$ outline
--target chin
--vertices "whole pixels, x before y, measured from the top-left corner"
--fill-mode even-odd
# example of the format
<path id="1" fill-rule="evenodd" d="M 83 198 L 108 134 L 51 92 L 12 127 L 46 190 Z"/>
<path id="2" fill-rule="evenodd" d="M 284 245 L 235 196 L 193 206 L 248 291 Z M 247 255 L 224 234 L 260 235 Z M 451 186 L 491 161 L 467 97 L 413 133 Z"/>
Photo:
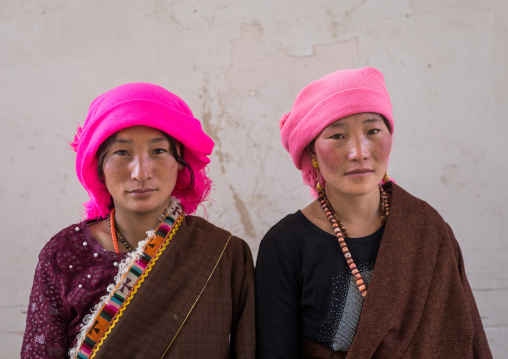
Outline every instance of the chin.
<path id="1" fill-rule="evenodd" d="M 356 197 L 360 197 L 368 194 L 372 192 L 372 190 L 352 190 L 347 193 L 348 195 Z"/>
<path id="2" fill-rule="evenodd" d="M 338 187 L 339 188 L 338 192 L 341 192 L 350 196 L 363 196 L 368 194 L 375 190 L 377 190 L 379 183 L 372 181 L 356 183 L 348 183 Z"/>
<path id="3" fill-rule="evenodd" d="M 167 206 L 167 204 L 165 203 L 158 204 L 144 203 L 140 203 L 138 204 L 132 205 L 125 208 L 128 211 L 139 214 L 148 214 L 156 211 L 162 213 Z"/>

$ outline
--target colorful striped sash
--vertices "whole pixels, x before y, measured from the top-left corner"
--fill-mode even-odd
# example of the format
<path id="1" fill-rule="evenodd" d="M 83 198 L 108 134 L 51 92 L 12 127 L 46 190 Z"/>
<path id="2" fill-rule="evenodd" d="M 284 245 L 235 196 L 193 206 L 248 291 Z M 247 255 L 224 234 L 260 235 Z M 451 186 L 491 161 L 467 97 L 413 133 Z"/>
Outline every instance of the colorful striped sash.
<path id="1" fill-rule="evenodd" d="M 81 343 L 78 343 L 78 353 L 71 356 L 74 358 L 81 359 L 93 358 L 103 342 L 114 327 L 144 280 L 161 254 L 165 249 L 173 237 L 184 218 L 184 214 L 179 204 L 175 201 L 167 210 L 166 215 L 153 235 L 147 241 L 142 250 L 138 248 L 138 254 L 126 259 L 126 270 L 120 280 L 115 283 L 115 287 L 110 296 L 101 302 L 95 316 L 86 327 L 86 333 L 84 338 Z"/>

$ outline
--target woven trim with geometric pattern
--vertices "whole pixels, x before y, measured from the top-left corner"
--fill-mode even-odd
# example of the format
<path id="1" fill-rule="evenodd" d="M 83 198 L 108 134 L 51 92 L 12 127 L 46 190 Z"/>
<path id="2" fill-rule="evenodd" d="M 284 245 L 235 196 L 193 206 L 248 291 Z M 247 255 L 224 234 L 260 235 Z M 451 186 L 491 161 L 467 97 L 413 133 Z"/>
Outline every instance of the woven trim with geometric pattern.
<path id="1" fill-rule="evenodd" d="M 161 222 L 154 235 L 148 240 L 141 253 L 116 285 L 116 287 L 97 314 L 92 320 L 93 323 L 88 330 L 82 343 L 78 344 L 79 351 L 74 358 L 81 359 L 90 359 L 94 357 L 99 348 L 119 319 L 144 280 L 161 254 L 170 242 L 184 218 L 184 213 L 178 203 L 172 203 L 165 217 Z"/>

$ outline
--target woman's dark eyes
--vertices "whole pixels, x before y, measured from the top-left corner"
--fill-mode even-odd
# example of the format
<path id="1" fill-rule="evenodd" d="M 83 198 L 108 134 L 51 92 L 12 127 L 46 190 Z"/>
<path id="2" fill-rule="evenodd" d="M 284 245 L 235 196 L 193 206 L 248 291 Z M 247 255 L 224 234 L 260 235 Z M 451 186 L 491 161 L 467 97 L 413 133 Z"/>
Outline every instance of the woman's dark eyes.
<path id="1" fill-rule="evenodd" d="M 155 154 L 159 154 L 163 153 L 168 152 L 168 150 L 163 148 L 158 148 L 160 149 L 157 149 L 153 151 Z"/>
<path id="2" fill-rule="evenodd" d="M 328 137 L 331 139 L 345 139 L 345 136 L 341 134 L 335 134 Z M 368 136 L 369 135 L 373 135 L 378 133 L 382 130 L 378 129 L 371 129 L 367 131 Z"/>
<path id="3" fill-rule="evenodd" d="M 113 152 L 113 154 L 122 156 L 126 156 L 129 155 L 129 152 L 125 150 L 117 150 Z M 168 150 L 163 148 L 159 148 L 152 151 L 153 154 L 160 154 L 169 152 Z"/>
<path id="4" fill-rule="evenodd" d="M 344 139 L 345 137 L 343 135 L 339 134 L 335 134 L 333 135 L 329 138 L 336 139 Z"/>

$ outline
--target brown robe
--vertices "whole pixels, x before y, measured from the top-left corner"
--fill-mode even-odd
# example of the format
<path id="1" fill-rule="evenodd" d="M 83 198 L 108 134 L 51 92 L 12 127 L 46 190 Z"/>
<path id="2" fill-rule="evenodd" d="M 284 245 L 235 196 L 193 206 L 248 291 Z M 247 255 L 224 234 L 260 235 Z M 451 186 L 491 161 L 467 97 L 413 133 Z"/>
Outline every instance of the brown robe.
<path id="1" fill-rule="evenodd" d="M 467 280 L 461 251 L 450 227 L 435 210 L 425 202 L 414 197 L 395 184 L 389 183 L 385 187 L 391 195 L 390 211 L 373 273 L 355 337 L 348 353 L 335 353 L 316 343 L 303 339 L 301 349 L 301 358 L 315 359 L 324 358 L 391 358 L 461 358 L 492 358 L 487 340 L 471 289 Z"/>
<path id="2" fill-rule="evenodd" d="M 222 257 L 203 293 L 176 337 L 175 336 L 205 284 L 223 251 L 230 234 L 201 218 L 187 216 L 170 244 L 162 254 L 130 303 L 97 352 L 94 358 L 141 358 L 146 359 L 161 358 L 174 337 L 175 338 L 164 358 L 255 358 L 255 351 L 254 281 L 252 256 L 248 244 L 236 237 L 231 237 Z"/>

